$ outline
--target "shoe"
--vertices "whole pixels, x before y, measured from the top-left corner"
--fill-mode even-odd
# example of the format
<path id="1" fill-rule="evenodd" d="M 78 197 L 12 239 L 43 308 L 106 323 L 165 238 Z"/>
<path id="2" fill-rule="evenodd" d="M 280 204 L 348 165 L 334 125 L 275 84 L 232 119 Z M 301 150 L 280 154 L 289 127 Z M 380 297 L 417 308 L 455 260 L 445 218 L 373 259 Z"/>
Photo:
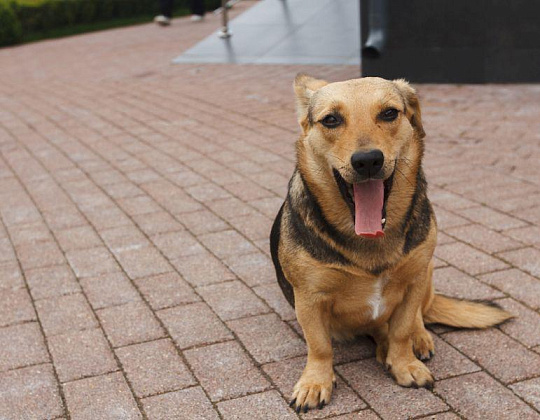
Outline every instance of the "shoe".
<path id="1" fill-rule="evenodd" d="M 201 15 L 193 14 L 195 15 L 192 15 L 190 19 L 191 19 L 192 22 L 199 22 L 203 20 L 205 16 Z"/>
<path id="2" fill-rule="evenodd" d="M 163 15 L 159 15 L 154 18 L 154 22 L 162 26 L 167 26 L 171 24 L 171 19 Z"/>

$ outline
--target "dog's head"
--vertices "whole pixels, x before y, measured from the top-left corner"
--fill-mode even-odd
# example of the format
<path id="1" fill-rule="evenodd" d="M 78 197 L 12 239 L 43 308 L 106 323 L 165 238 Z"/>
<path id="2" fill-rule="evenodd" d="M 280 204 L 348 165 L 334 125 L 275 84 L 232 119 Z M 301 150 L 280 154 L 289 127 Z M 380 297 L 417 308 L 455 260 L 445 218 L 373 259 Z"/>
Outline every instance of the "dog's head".
<path id="1" fill-rule="evenodd" d="M 294 85 L 296 96 L 298 120 L 303 132 L 303 139 L 317 157 L 328 165 L 334 176 L 341 195 L 355 215 L 355 230 L 357 234 L 366 237 L 382 237 L 385 223 L 385 204 L 391 189 L 394 173 L 398 160 L 408 160 L 407 151 L 414 140 L 420 145 L 424 134 L 419 103 L 414 89 L 404 80 L 392 81 L 371 77 L 334 83 L 329 83 L 301 74 L 296 77 Z"/>

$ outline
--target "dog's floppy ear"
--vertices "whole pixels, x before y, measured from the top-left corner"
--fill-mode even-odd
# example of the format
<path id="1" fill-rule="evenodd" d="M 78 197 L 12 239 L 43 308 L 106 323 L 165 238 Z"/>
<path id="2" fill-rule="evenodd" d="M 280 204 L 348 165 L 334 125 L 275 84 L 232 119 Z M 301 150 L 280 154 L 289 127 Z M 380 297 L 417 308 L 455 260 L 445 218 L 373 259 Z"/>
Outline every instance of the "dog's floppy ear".
<path id="1" fill-rule="evenodd" d="M 406 112 L 407 118 L 410 120 L 411 124 L 419 136 L 421 138 L 425 137 L 425 132 L 423 128 L 421 116 L 421 111 L 419 101 L 415 90 L 406 80 L 402 79 L 398 79 L 393 81 L 402 95 L 405 101 L 407 107 Z"/>
<path id="2" fill-rule="evenodd" d="M 296 96 L 296 106 L 298 121 L 305 133 L 306 132 L 308 125 L 309 104 L 311 98 L 315 92 L 315 91 L 328 84 L 326 81 L 314 78 L 305 74 L 299 73 L 294 80 L 294 89 Z"/>

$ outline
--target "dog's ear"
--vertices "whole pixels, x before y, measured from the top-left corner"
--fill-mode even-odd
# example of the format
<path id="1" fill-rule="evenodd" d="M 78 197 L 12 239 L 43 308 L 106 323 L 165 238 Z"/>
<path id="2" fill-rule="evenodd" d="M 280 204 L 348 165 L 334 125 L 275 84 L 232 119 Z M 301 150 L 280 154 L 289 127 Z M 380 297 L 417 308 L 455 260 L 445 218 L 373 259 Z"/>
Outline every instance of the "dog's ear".
<path id="1" fill-rule="evenodd" d="M 425 132 L 423 128 L 421 116 L 421 111 L 419 101 L 415 90 L 406 80 L 402 79 L 392 81 L 396 86 L 400 92 L 404 99 L 407 107 L 406 112 L 407 118 L 410 120 L 411 124 L 419 136 L 421 138 L 425 137 Z"/>
<path id="2" fill-rule="evenodd" d="M 305 133 L 308 127 L 308 119 L 310 99 L 317 90 L 329 83 L 326 81 L 314 78 L 305 74 L 299 73 L 294 80 L 294 89 L 296 96 L 296 108 L 298 121 Z"/>

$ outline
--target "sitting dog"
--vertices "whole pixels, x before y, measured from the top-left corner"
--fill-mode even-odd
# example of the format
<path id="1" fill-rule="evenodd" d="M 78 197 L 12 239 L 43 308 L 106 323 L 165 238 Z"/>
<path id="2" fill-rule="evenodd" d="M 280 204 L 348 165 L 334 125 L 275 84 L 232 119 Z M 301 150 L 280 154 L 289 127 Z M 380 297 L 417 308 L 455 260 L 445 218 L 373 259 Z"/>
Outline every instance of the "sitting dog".
<path id="1" fill-rule="evenodd" d="M 398 384 L 407 387 L 433 387 L 433 377 L 423 361 L 434 355 L 433 339 L 426 330 L 425 323 L 440 323 L 456 327 L 485 328 L 504 322 L 512 316 L 493 303 L 464 301 L 434 294 L 432 279 L 433 265 L 432 260 L 437 234 L 436 219 L 426 191 L 427 186 L 421 164 L 424 148 L 424 133 L 419 102 L 414 89 L 404 80 L 390 81 L 373 77 L 330 83 L 300 74 L 294 81 L 298 119 L 302 133 L 296 144 L 297 165 L 289 184 L 288 195 L 275 220 L 270 237 L 272 256 L 279 284 L 287 300 L 294 307 L 308 346 L 307 364 L 293 391 L 291 405 L 305 412 L 314 407 L 321 408 L 330 401 L 334 382 L 332 339 L 349 339 L 360 334 L 371 335 L 376 343 L 376 359 L 387 368 Z"/>

